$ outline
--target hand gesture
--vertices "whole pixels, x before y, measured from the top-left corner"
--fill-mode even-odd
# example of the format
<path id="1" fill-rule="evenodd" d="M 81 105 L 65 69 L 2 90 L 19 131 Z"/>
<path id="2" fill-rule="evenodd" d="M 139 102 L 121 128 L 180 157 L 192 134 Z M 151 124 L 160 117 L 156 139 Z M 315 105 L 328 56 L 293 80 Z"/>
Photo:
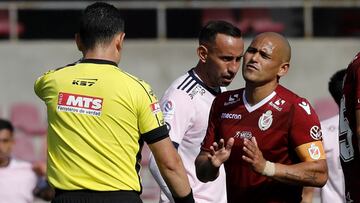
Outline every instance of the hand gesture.
<path id="1" fill-rule="evenodd" d="M 234 138 L 229 138 L 229 139 L 226 144 L 226 147 L 224 144 L 224 139 L 220 139 L 219 143 L 214 142 L 212 146 L 210 148 L 210 154 L 207 156 L 214 167 L 219 167 L 229 158 L 233 144 L 234 144 Z"/>
<path id="2" fill-rule="evenodd" d="M 242 159 L 250 164 L 251 164 L 253 170 L 258 173 L 262 174 L 262 171 L 263 173 L 265 167 L 266 161 L 263 156 L 262 153 L 257 144 L 255 137 L 252 137 L 251 140 L 245 138 L 244 140 L 244 144 L 243 151 L 245 152 L 243 156 L 242 155 Z"/>

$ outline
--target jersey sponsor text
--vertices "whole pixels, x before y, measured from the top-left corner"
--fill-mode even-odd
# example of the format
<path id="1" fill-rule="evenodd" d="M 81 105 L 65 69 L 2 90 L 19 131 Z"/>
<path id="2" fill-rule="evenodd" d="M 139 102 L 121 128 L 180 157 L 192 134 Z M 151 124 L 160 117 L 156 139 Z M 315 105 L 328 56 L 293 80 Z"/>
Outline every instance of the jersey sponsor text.
<path id="1" fill-rule="evenodd" d="M 59 111 L 77 113 L 95 116 L 100 116 L 101 114 L 103 99 L 101 98 L 89 96 L 75 94 L 69 93 L 60 92 L 58 97 L 58 101 L 57 110 Z"/>

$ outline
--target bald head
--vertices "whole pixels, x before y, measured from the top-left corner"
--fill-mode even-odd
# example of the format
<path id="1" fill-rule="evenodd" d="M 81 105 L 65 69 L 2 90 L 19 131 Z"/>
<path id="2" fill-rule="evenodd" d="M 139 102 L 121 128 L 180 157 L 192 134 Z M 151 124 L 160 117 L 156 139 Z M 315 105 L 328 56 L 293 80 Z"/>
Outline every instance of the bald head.
<path id="1" fill-rule="evenodd" d="M 252 42 L 252 43 L 256 41 L 268 41 L 272 43 L 274 50 L 272 51 L 276 51 L 278 56 L 282 59 L 282 62 L 290 62 L 291 56 L 291 48 L 289 43 L 287 39 L 283 36 L 277 33 L 273 32 L 265 32 L 256 36 Z"/>

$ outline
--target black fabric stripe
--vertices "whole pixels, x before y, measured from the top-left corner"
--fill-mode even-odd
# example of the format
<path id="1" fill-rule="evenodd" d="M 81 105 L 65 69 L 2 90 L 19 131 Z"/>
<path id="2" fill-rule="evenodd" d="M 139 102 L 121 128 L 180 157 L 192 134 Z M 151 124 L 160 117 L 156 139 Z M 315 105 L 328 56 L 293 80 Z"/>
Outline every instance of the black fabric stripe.
<path id="1" fill-rule="evenodd" d="M 183 90 L 189 86 L 194 80 L 192 77 L 181 89 L 182 90 Z"/>
<path id="2" fill-rule="evenodd" d="M 193 70 L 194 72 L 194 68 L 190 70 L 189 69 L 188 73 L 193 79 L 194 80 L 207 90 L 212 94 L 215 96 L 221 93 L 222 92 L 217 92 L 213 89 L 209 87 L 205 84 L 198 78 L 195 76 Z"/>
<path id="3" fill-rule="evenodd" d="M 189 74 L 189 76 L 185 78 L 185 79 L 177 88 L 177 89 L 181 89 L 180 88 L 191 76 Z"/>
<path id="4" fill-rule="evenodd" d="M 79 60 L 74 62 L 62 67 L 56 68 L 55 71 L 62 70 L 60 69 L 67 68 L 73 66 L 77 64 L 82 60 L 80 58 Z"/>
<path id="5" fill-rule="evenodd" d="M 195 81 L 194 84 L 185 92 L 189 93 L 198 83 Z M 193 79 L 192 81 L 194 81 Z"/>
<path id="6" fill-rule="evenodd" d="M 105 64 L 112 65 L 118 67 L 118 64 L 112 61 L 100 59 L 83 59 L 79 62 L 82 63 L 90 63 L 101 64 Z"/>
<path id="7" fill-rule="evenodd" d="M 140 136 L 144 139 L 147 144 L 151 144 L 159 141 L 163 139 L 164 139 L 169 136 L 169 131 L 166 126 L 167 125 L 164 125 L 145 133 Z"/>
<path id="8" fill-rule="evenodd" d="M 141 153 L 143 148 L 144 142 L 144 141 L 141 137 L 138 141 L 139 146 L 139 150 L 136 156 L 136 160 L 135 169 L 137 173 L 138 177 L 138 182 L 140 185 L 140 189 L 139 193 L 141 194 L 143 189 L 141 182 L 140 174 L 141 164 L 142 155 Z"/>
<path id="9" fill-rule="evenodd" d="M 122 72 L 125 74 L 129 77 L 136 81 L 136 82 L 140 84 L 140 85 L 145 91 L 151 103 L 153 103 L 153 99 L 152 101 L 151 97 L 146 89 L 141 82 L 127 73 L 126 72 Z M 159 119 L 157 114 L 155 114 L 155 116 L 157 120 L 159 126 L 160 126 L 162 125 Z"/>

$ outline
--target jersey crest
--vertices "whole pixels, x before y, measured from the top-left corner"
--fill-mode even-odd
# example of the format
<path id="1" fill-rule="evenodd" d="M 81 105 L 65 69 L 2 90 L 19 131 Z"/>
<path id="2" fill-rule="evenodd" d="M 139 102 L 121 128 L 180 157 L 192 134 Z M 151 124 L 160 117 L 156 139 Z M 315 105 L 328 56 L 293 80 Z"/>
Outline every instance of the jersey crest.
<path id="1" fill-rule="evenodd" d="M 258 124 L 259 128 L 263 131 L 267 130 L 271 125 L 273 121 L 272 111 L 270 110 L 269 110 L 262 114 L 262 115 L 259 119 Z"/>

